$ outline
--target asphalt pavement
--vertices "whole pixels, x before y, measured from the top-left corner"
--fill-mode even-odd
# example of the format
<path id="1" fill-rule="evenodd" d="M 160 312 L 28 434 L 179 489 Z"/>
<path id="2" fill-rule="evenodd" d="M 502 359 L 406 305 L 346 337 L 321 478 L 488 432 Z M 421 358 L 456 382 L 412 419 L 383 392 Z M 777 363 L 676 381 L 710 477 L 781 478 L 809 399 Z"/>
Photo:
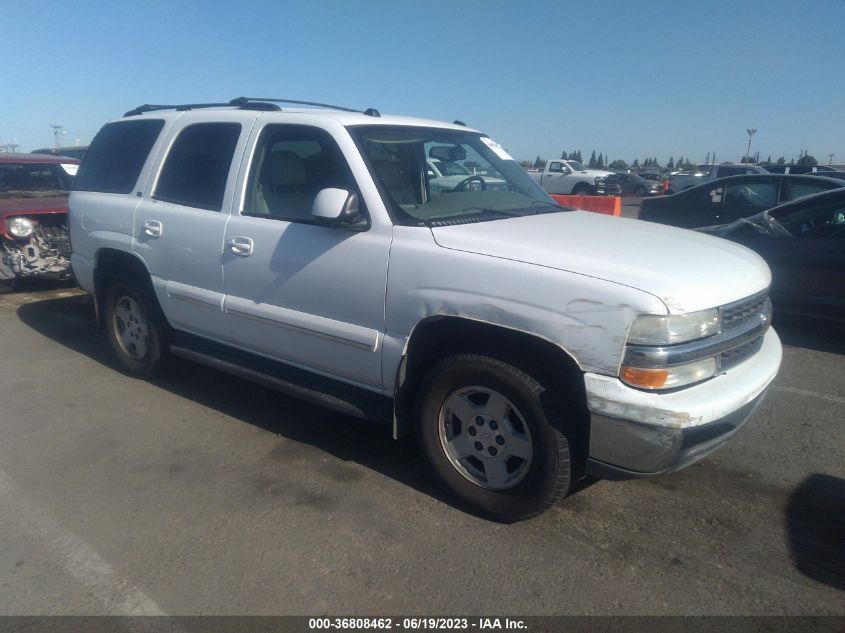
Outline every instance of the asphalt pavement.
<path id="1" fill-rule="evenodd" d="M 783 368 L 755 419 L 733 441 L 709 458 L 677 474 L 631 482 L 590 482 L 550 511 L 533 520 L 509 526 L 484 521 L 456 509 L 443 497 L 422 465 L 412 441 L 393 442 L 386 428 L 344 417 L 199 366 L 179 362 L 166 377 L 150 383 L 122 375 L 94 322 L 91 299 L 72 288 L 35 286 L 0 300 L 0 614 L 601 614 L 845 614 L 845 333 L 841 328 L 800 320 L 775 320 L 786 347 Z"/>

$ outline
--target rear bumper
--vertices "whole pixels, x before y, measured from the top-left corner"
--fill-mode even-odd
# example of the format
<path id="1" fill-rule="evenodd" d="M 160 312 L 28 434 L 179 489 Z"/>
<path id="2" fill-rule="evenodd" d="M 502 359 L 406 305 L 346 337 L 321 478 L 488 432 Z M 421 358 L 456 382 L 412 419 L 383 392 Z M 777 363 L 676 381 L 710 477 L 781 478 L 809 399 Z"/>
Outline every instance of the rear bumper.
<path id="1" fill-rule="evenodd" d="M 608 479 L 625 479 L 651 476 L 679 470 L 711 453 L 730 439 L 750 418 L 762 400 L 768 386 L 777 374 L 782 356 L 781 344 L 774 330 L 769 329 L 758 353 L 726 373 L 696 386 L 665 394 L 644 392 L 626 387 L 620 380 L 590 374 L 584 375 L 591 414 L 590 445 L 587 474 Z"/>

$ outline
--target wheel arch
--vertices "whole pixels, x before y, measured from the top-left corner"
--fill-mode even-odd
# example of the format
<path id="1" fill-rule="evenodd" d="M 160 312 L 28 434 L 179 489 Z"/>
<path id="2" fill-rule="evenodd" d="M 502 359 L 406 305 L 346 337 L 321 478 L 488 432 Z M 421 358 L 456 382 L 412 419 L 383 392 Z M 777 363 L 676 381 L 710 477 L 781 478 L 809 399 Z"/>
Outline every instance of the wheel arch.
<path id="1" fill-rule="evenodd" d="M 409 337 L 395 378 L 393 436 L 399 438 L 412 432 L 417 393 L 425 374 L 432 365 L 445 356 L 463 352 L 488 354 L 548 381 L 558 382 L 569 390 L 573 401 L 583 408 L 584 418 L 583 433 L 578 434 L 586 449 L 589 420 L 583 376 L 583 370 L 573 355 L 559 345 L 545 338 L 508 327 L 462 317 L 437 315 L 425 318 L 416 324 Z"/>
<path id="2" fill-rule="evenodd" d="M 118 249 L 105 247 L 96 251 L 94 259 L 94 290 L 95 310 L 98 328 L 103 328 L 103 305 L 106 292 L 111 281 L 119 274 L 128 274 L 141 283 L 146 285 L 151 292 L 151 296 L 156 297 L 150 275 L 145 263 L 137 254 Z"/>

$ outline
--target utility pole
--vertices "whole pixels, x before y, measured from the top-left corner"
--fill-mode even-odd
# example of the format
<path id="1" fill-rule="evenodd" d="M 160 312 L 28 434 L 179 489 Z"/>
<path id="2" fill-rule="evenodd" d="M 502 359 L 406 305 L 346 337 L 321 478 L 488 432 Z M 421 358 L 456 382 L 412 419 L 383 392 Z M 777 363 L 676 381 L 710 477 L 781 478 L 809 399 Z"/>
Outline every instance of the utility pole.
<path id="1" fill-rule="evenodd" d="M 748 164 L 750 157 L 750 149 L 752 140 L 752 136 L 757 132 L 757 128 L 747 128 L 748 140 L 748 145 L 746 154 L 745 159 L 746 157 L 746 164 Z"/>
<path id="2" fill-rule="evenodd" d="M 835 155 L 834 153 L 830 153 L 828 154 L 829 158 L 829 166 L 832 166 L 832 159 Z"/>
<path id="3" fill-rule="evenodd" d="M 54 149 L 58 149 L 60 145 L 60 139 L 65 133 L 64 128 L 63 130 L 63 125 L 57 124 L 51 124 L 50 127 L 53 128 L 54 142 Z"/>

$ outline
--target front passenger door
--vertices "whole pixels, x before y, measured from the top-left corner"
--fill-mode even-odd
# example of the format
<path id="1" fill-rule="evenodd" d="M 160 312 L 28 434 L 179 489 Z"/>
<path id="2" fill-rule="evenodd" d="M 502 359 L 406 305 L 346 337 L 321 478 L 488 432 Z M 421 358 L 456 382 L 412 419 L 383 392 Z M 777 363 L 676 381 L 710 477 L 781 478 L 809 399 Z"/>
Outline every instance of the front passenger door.
<path id="1" fill-rule="evenodd" d="M 386 280 L 392 227 L 372 225 L 361 230 L 317 224 L 310 212 L 317 193 L 324 188 L 337 188 L 360 193 L 345 157 L 329 131 L 313 126 L 269 123 L 258 131 L 241 207 L 232 217 L 225 231 L 223 265 L 226 292 L 225 307 L 233 342 L 243 349 L 381 392 L 382 388 L 381 365 Z"/>

